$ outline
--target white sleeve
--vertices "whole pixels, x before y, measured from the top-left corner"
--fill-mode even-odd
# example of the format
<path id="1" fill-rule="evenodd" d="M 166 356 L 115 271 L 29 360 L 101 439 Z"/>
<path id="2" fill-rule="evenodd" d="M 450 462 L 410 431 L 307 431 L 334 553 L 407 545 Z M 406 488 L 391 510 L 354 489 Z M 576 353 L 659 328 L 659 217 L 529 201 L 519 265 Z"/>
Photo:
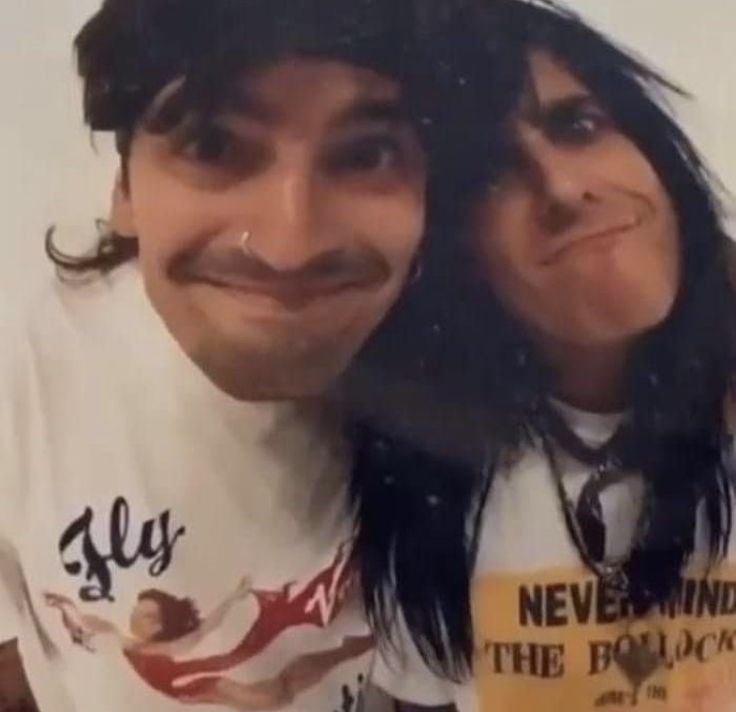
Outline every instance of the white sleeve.
<path id="1" fill-rule="evenodd" d="M 372 682 L 392 697 L 403 702 L 424 706 L 442 706 L 452 704 L 455 697 L 453 683 L 434 674 L 423 660 L 402 620 L 397 623 L 392 640 L 380 646 L 373 672 Z"/>

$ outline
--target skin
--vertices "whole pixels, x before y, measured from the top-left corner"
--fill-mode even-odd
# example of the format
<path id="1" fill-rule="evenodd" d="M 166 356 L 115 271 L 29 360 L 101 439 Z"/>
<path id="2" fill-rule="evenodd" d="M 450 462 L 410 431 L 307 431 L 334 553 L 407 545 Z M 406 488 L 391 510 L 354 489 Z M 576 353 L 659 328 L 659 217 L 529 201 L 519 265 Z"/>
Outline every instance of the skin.
<path id="1" fill-rule="evenodd" d="M 536 345 L 556 370 L 559 396 L 574 405 L 599 412 L 621 407 L 623 372 L 633 343 L 669 316 L 676 298 L 680 279 L 680 257 L 678 225 L 671 201 L 653 167 L 630 139 L 620 131 L 597 100 L 575 76 L 549 54 L 541 50 L 530 52 L 530 88 L 509 125 L 513 160 L 501 179 L 487 190 L 475 217 L 479 260 L 485 277 L 505 306 L 526 325 Z"/>
<path id="2" fill-rule="evenodd" d="M 425 157 L 403 111 L 397 84 L 368 70 L 337 62 L 308 59 L 281 61 L 241 79 L 242 99 L 236 108 L 214 119 L 214 127 L 195 132 L 191 119 L 165 137 L 139 128 L 131 145 L 128 186 L 116 204 L 116 223 L 124 234 L 138 235 L 143 278 L 151 301 L 182 348 L 220 388 L 236 398 L 246 400 L 302 399 L 320 395 L 331 385 L 396 300 L 406 280 L 424 228 Z M 250 235 L 247 254 L 241 249 L 240 238 L 246 230 Z"/>
<path id="3" fill-rule="evenodd" d="M 160 606 L 155 601 L 148 599 L 142 599 L 136 604 L 131 614 L 130 623 L 130 630 L 134 637 L 142 641 L 152 641 L 162 632 L 162 623 Z"/>
<path id="4" fill-rule="evenodd" d="M 115 179 L 111 197 L 110 208 L 108 223 L 110 230 L 121 237 L 129 237 L 134 239 L 133 227 L 129 218 L 126 189 L 122 174 L 119 171 Z"/>

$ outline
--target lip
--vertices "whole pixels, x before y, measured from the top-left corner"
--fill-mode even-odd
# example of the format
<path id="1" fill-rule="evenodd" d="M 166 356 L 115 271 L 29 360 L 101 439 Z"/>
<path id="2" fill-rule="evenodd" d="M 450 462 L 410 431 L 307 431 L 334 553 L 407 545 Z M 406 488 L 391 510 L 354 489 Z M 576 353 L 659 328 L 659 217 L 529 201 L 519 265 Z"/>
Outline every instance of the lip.
<path id="1" fill-rule="evenodd" d="M 546 266 L 555 262 L 581 246 L 593 246 L 589 243 L 600 243 L 601 247 L 606 247 L 615 242 L 624 235 L 637 229 L 641 224 L 641 218 L 631 221 L 602 228 L 580 234 L 573 233 L 558 240 L 550 251 L 543 258 L 541 262 Z"/>
<path id="2" fill-rule="evenodd" d="M 286 282 L 260 282 L 223 279 L 203 276 L 193 281 L 200 284 L 230 293 L 238 297 L 253 298 L 273 303 L 274 307 L 281 308 L 290 311 L 299 311 L 314 303 L 360 291 L 367 291 L 372 285 L 365 281 L 345 280 L 332 283 L 311 285 L 307 284 L 297 284 Z"/>

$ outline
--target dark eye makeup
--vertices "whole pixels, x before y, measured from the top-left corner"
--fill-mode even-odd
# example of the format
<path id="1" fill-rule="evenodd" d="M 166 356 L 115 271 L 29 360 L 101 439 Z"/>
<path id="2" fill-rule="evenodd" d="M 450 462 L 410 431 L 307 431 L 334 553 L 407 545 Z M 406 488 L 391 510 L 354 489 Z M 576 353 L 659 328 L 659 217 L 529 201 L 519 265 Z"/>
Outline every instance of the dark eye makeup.
<path id="1" fill-rule="evenodd" d="M 556 102 L 550 106 L 542 109 L 539 124 L 550 140 L 573 145 L 583 145 L 591 142 L 613 127 L 613 123 L 607 112 L 590 97 L 582 96 Z"/>

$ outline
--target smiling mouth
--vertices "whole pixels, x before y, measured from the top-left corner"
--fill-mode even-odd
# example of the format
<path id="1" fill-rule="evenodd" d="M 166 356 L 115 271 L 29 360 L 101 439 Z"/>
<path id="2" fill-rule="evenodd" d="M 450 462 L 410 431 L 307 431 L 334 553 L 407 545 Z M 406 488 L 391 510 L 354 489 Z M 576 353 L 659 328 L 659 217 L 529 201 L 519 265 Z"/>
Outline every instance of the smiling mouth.
<path id="1" fill-rule="evenodd" d="M 276 282 L 272 283 L 255 282 L 209 278 L 203 278 L 198 281 L 202 284 L 245 298 L 252 297 L 272 303 L 275 307 L 279 307 L 291 311 L 297 311 L 305 308 L 313 303 L 348 294 L 371 289 L 373 285 L 361 280 L 344 280 L 326 284 L 302 285 Z"/>
<path id="2" fill-rule="evenodd" d="M 550 265 L 578 249 L 597 248 L 603 249 L 612 246 L 622 237 L 639 227 L 641 220 L 636 221 L 604 229 L 565 239 L 541 262 L 545 265 Z"/>

